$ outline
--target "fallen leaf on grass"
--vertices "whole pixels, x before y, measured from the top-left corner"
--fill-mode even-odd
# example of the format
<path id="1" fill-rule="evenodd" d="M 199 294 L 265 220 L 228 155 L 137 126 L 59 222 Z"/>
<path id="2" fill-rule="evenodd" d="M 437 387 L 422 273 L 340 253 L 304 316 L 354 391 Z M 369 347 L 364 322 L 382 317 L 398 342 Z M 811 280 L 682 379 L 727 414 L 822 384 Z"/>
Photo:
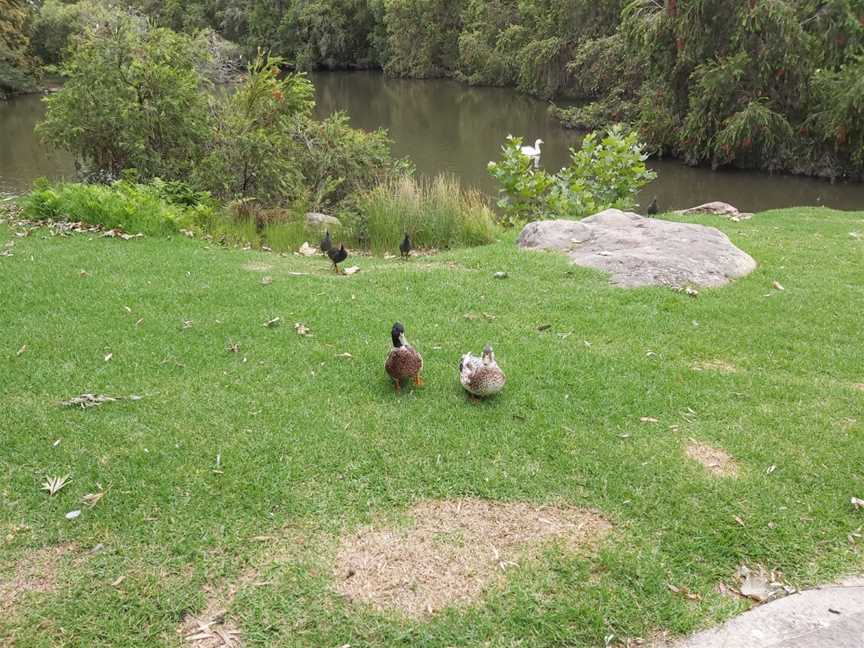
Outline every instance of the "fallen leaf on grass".
<path id="1" fill-rule="evenodd" d="M 73 520 L 80 516 L 81 512 L 80 510 L 72 510 L 74 511 L 70 511 L 64 516 L 68 520 Z"/>
<path id="2" fill-rule="evenodd" d="M 112 358 L 113 357 L 113 353 L 111 351 L 104 356 L 104 360 L 105 362 L 109 362 Z"/>
<path id="3" fill-rule="evenodd" d="M 278 327 L 281 323 L 281 319 L 280 317 L 276 317 L 264 323 L 264 327 L 269 328 L 274 328 Z"/>
<path id="4" fill-rule="evenodd" d="M 769 475 L 773 473 L 776 469 L 777 467 L 776 465 L 772 465 L 766 470 L 766 474 Z"/>
<path id="5" fill-rule="evenodd" d="M 135 238 L 142 238 L 144 234 L 140 233 L 133 235 L 127 234 L 118 228 L 114 228 L 106 231 L 102 234 L 102 237 L 115 238 L 119 238 L 125 241 L 131 240 Z"/>
<path id="6" fill-rule="evenodd" d="M 864 500 L 860 499 L 856 497 L 852 497 L 850 501 L 853 507 L 856 511 L 859 510 L 864 509 Z"/>
<path id="7" fill-rule="evenodd" d="M 701 601 L 701 596 L 697 593 L 692 592 L 686 587 L 678 587 L 672 584 L 667 584 L 668 589 L 674 593 L 680 594 L 689 600 L 694 601 Z"/>
<path id="8" fill-rule="evenodd" d="M 499 279 L 505 279 L 509 276 L 507 272 L 495 272 L 493 276 L 494 278 Z"/>
<path id="9" fill-rule="evenodd" d="M 353 266 L 346 268 L 343 270 L 343 274 L 350 276 L 360 271 L 360 268 L 357 266 Z"/>
<path id="10" fill-rule="evenodd" d="M 135 323 L 136 326 L 138 326 L 144 322 L 144 318 L 139 318 Z"/>
<path id="11" fill-rule="evenodd" d="M 52 445 L 52 447 L 57 447 L 60 445 L 61 441 L 61 440 L 59 437 L 57 440 L 56 439 Z"/>
<path id="12" fill-rule="evenodd" d="M 785 585 L 781 582 L 781 575 L 775 572 L 768 572 L 761 567 L 754 571 L 742 564 L 736 572 L 735 576 L 740 581 L 740 596 L 762 603 L 770 599 L 786 595 L 795 591 L 792 587 Z"/>
<path id="13" fill-rule="evenodd" d="M 773 281 L 772 286 L 773 288 L 779 291 L 783 291 L 786 289 L 777 281 Z"/>
<path id="14" fill-rule="evenodd" d="M 310 329 L 305 324 L 299 323 L 295 323 L 295 330 L 298 335 L 303 336 L 309 336 L 312 334 Z"/>
<path id="15" fill-rule="evenodd" d="M 97 493 L 91 493 L 85 494 L 82 498 L 82 503 L 83 503 L 90 508 L 92 508 L 98 504 L 104 496 L 106 492 L 99 492 Z"/>
<path id="16" fill-rule="evenodd" d="M 262 285 L 271 285 L 273 282 L 273 278 L 270 276 L 264 276 L 261 281 Z"/>
<path id="17" fill-rule="evenodd" d="M 658 419 L 654 417 L 644 416 L 640 417 L 640 421 L 644 423 L 658 423 L 659 421 Z"/>
<path id="18" fill-rule="evenodd" d="M 735 519 L 736 523 L 743 527 L 747 526 L 746 525 L 742 518 L 736 515 L 735 517 L 734 515 L 734 521 Z"/>
<path id="19" fill-rule="evenodd" d="M 123 307 L 125 311 L 129 314 L 130 314 L 133 312 L 131 308 L 128 306 L 124 305 Z"/>
<path id="20" fill-rule="evenodd" d="M 337 359 L 338 358 L 350 359 L 353 358 L 352 354 L 345 352 L 346 353 L 341 353 L 336 355 Z"/>
<path id="21" fill-rule="evenodd" d="M 113 587 L 118 587 L 125 580 L 125 576 L 121 575 L 111 583 L 112 588 Z"/>
<path id="22" fill-rule="evenodd" d="M 27 351 L 27 345 L 25 344 L 20 348 L 16 354 L 16 358 L 20 356 Z"/>
<path id="23" fill-rule="evenodd" d="M 184 320 L 182 323 L 182 328 L 183 330 L 192 328 L 193 324 L 193 320 Z"/>
<path id="24" fill-rule="evenodd" d="M 315 256 L 320 252 L 316 248 L 311 246 L 308 242 L 304 242 L 299 249 L 299 253 L 303 256 Z"/>
<path id="25" fill-rule="evenodd" d="M 239 343 L 233 342 L 229 342 L 229 344 L 227 348 L 228 352 L 233 353 L 239 353 L 240 347 Z"/>
<path id="26" fill-rule="evenodd" d="M 46 480 L 40 489 L 48 492 L 49 496 L 53 496 L 67 485 L 71 480 L 70 475 L 68 474 L 62 477 L 46 477 Z"/>
<path id="27" fill-rule="evenodd" d="M 84 408 L 95 407 L 107 402 L 113 402 L 117 400 L 116 398 L 105 395 L 97 395 L 87 393 L 77 396 L 67 401 L 62 401 L 61 404 L 67 406 L 79 406 L 83 409 Z"/>

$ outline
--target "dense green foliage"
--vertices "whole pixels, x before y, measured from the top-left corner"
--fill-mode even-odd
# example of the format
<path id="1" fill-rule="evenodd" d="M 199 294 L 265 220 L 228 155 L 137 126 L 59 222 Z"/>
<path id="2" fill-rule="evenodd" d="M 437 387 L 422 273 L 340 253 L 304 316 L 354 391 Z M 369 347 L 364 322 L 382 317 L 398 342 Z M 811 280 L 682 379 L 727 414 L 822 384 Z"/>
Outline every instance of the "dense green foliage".
<path id="1" fill-rule="evenodd" d="M 150 28 L 144 20 L 118 13 L 110 20 L 89 27 L 63 68 L 67 81 L 60 91 L 46 98 L 47 108 L 46 118 L 38 127 L 41 136 L 52 145 L 73 152 L 86 171 L 105 172 L 115 177 L 124 169 L 134 169 L 144 178 L 159 176 L 166 178 L 186 176 L 200 157 L 209 132 L 207 82 L 196 70 L 207 54 L 191 38 L 164 28 Z"/>
<path id="2" fill-rule="evenodd" d="M 337 114 L 323 121 L 313 120 L 314 88 L 302 74 L 282 74 L 282 60 L 260 53 L 250 64 L 244 81 L 228 91 L 212 92 L 208 71 L 213 60 L 212 41 L 207 34 L 194 38 L 151 24 L 140 16 L 115 10 L 98 23 L 66 41 L 69 55 L 62 68 L 68 82 L 47 100 L 47 116 L 37 129 L 48 143 L 73 152 L 81 168 L 97 179 L 132 177 L 145 182 L 155 178 L 190 181 L 192 186 L 224 201 L 240 201 L 245 215 L 253 213 L 260 226 L 264 207 L 337 208 L 360 193 L 389 178 L 411 170 L 406 162 L 392 159 L 389 140 L 384 132 L 367 133 L 351 128 L 345 115 Z"/>
<path id="3" fill-rule="evenodd" d="M 317 243 L 323 234 L 321 228 L 307 223 L 302 202 L 289 208 L 262 209 L 254 199 L 241 197 L 226 204 L 184 182 L 156 178 L 145 184 L 122 179 L 108 184 L 56 183 L 40 180 L 22 201 L 23 216 L 35 221 L 79 221 L 132 234 L 163 236 L 180 232 L 205 238 L 221 245 L 266 248 L 279 252 L 295 252 L 305 242 Z M 356 192 L 341 214 L 342 226 L 329 226 L 334 239 L 354 249 L 362 249 L 384 254 L 396 250 L 405 232 L 410 234 L 415 247 L 445 249 L 491 243 L 498 230 L 484 196 L 475 191 L 464 190 L 456 178 L 444 175 L 426 183 L 404 175 L 384 178 L 370 189 Z"/>
<path id="4" fill-rule="evenodd" d="M 625 133 L 621 126 L 614 126 L 601 138 L 594 132 L 584 138 L 580 149 L 571 149 L 571 163 L 552 176 L 543 169 L 533 169 L 533 160 L 522 152 L 522 139 L 510 136 L 503 148 L 502 160 L 489 163 L 489 172 L 498 183 L 501 196 L 498 204 L 502 208 L 504 221 L 509 225 L 540 218 L 581 218 L 608 208 L 629 209 L 635 207 L 635 197 L 639 190 L 655 178 L 656 174 L 647 168 L 645 162 L 647 158 L 635 132 Z"/>
<path id="5" fill-rule="evenodd" d="M 29 15 L 29 3 L 25 0 L 0 0 L 0 101 L 11 94 L 26 91 L 34 87 L 32 59 L 29 55 L 29 36 L 27 26 L 27 22 Z"/>
<path id="6" fill-rule="evenodd" d="M 46 182 L 38 182 L 31 193 L 23 201 L 24 215 L 30 219 L 59 221 L 71 218 L 110 229 L 117 228 L 131 234 L 162 235 L 176 233 L 179 229 L 200 226 L 210 220 L 216 207 L 206 194 L 195 193 L 180 183 L 168 183 L 158 180 L 146 185 L 121 180 L 110 185 L 98 184 L 63 183 L 51 185 Z"/>

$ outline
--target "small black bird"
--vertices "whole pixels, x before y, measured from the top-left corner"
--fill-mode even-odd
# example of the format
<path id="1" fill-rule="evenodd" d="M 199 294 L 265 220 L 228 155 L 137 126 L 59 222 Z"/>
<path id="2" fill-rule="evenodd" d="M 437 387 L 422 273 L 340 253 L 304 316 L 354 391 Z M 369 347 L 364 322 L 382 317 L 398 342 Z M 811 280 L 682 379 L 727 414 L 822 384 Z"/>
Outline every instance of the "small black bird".
<path id="1" fill-rule="evenodd" d="M 404 238 L 399 247 L 400 251 L 400 255 L 403 259 L 407 259 L 410 255 L 412 248 L 411 241 L 407 232 L 406 231 Z"/>
<path id="2" fill-rule="evenodd" d="M 334 270 L 337 272 L 341 272 L 338 266 L 338 264 L 346 260 L 349 254 L 342 243 L 339 249 L 331 246 L 327 253 L 328 256 L 333 263 Z"/>
<path id="3" fill-rule="evenodd" d="M 652 200 L 647 209 L 646 215 L 653 216 L 659 213 L 658 201 L 656 195 Z"/>
<path id="4" fill-rule="evenodd" d="M 320 248 L 322 253 L 326 254 L 330 251 L 332 247 L 332 243 L 331 236 L 329 230 L 326 230 L 325 236 L 320 243 Z"/>

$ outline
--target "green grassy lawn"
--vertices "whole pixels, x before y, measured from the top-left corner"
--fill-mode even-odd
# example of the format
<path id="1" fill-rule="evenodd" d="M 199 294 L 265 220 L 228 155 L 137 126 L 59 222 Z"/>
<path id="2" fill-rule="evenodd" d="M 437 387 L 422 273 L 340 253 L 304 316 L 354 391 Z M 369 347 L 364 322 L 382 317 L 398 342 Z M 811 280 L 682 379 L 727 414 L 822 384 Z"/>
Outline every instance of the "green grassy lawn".
<path id="1" fill-rule="evenodd" d="M 228 611 L 248 645 L 305 647 L 596 646 L 659 632 L 687 633 L 742 611 L 747 603 L 716 592 L 741 563 L 778 569 L 799 588 L 863 569 L 860 530 L 864 513 L 851 510 L 850 496 L 864 497 L 864 383 L 864 238 L 864 214 L 799 209 L 765 213 L 740 224 L 705 216 L 694 220 L 719 227 L 760 263 L 756 273 L 723 289 L 703 290 L 697 299 L 664 288 L 625 290 L 610 287 L 603 274 L 570 266 L 563 256 L 517 251 L 511 233 L 494 245 L 410 260 L 353 259 L 363 270 L 350 278 L 332 275 L 325 260 L 214 248 L 186 238 L 129 240 L 48 237 L 44 230 L 16 240 L 13 257 L 0 257 L 0 583 L 38 548 L 68 544 L 50 591 L 23 593 L 0 617 L 0 644 L 20 646 L 179 646 L 177 627 L 185 614 L 201 612 L 210 591 L 237 587 Z M 375 519 L 403 511 L 419 500 L 464 497 L 576 505 L 600 510 L 615 526 L 596 551 L 576 556 L 552 548 L 514 570 L 475 605 L 415 621 L 348 602 L 333 592 L 331 562 L 340 536 Z M 455 372 L 459 355 L 491 341 L 510 381 L 502 396 L 477 406 L 467 402 Z M 426 388 L 395 394 L 382 369 L 395 319 L 424 355 Z M 683 454 L 690 438 L 724 449 L 739 463 L 737 478 L 717 478 Z M 82 392 L 143 396 L 83 411 L 57 404 Z M 39 489 L 44 477 L 69 474 L 73 480 L 53 498 Z M 727 362 L 735 372 L 693 371 L 694 362 Z M 80 505 L 83 494 L 107 491 L 93 509 Z M 699 594 L 698 602 L 669 590 L 668 583 Z M 312 328 L 311 338 L 295 334 L 295 321 Z M 284 319 L 280 328 L 262 326 L 274 316 Z M 0 224 L 0 243 L 15 234 Z"/>

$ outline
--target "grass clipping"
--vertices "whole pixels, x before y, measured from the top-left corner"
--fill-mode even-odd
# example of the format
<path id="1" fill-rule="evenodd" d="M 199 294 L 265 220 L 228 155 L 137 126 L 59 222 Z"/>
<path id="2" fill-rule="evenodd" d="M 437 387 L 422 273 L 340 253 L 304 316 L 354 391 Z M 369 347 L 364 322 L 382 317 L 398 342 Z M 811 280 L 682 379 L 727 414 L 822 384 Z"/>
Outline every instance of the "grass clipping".
<path id="1" fill-rule="evenodd" d="M 335 572 L 337 590 L 351 600 L 365 602 L 380 610 L 394 609 L 414 618 L 432 613 L 446 607 L 469 604 L 480 596 L 486 587 L 502 578 L 507 570 L 520 565 L 517 561 L 536 553 L 540 544 L 553 540 L 572 551 L 591 544 L 611 530 L 611 524 L 595 512 L 579 508 L 539 507 L 521 503 L 501 503 L 473 500 L 420 502 L 408 512 L 414 523 L 403 529 L 367 527 L 343 540 L 338 550 Z"/>

